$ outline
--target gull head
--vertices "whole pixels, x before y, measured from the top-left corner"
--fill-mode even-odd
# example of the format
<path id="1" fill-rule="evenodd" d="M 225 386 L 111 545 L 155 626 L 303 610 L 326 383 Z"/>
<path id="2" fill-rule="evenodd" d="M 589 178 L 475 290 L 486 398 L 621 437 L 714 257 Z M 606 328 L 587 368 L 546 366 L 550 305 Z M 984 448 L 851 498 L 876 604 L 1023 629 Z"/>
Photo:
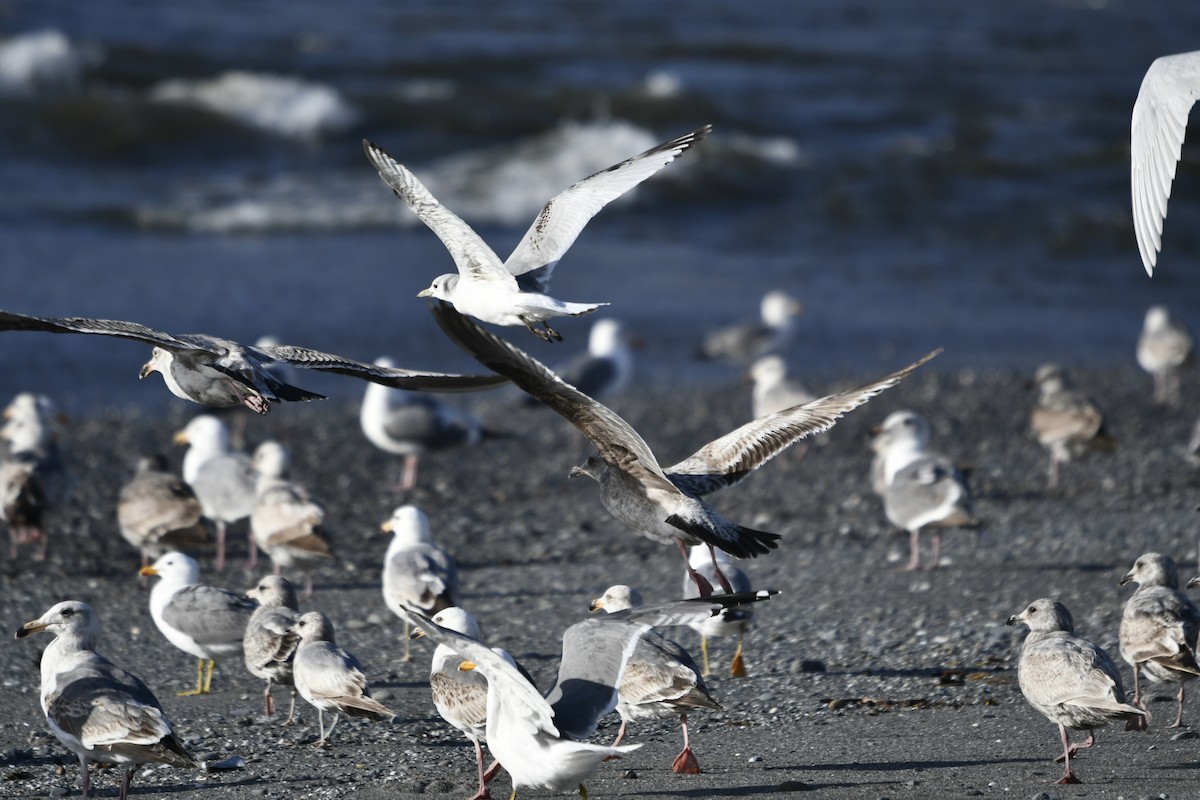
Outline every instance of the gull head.
<path id="1" fill-rule="evenodd" d="M 1165 306 L 1159 305 L 1155 305 L 1147 309 L 1144 320 L 1144 330 L 1147 332 L 1160 332 L 1169 328 L 1171 319 L 1169 311 Z"/>
<path id="2" fill-rule="evenodd" d="M 1009 617 L 1006 624 L 1010 626 L 1023 622 L 1033 631 L 1037 632 L 1046 631 L 1060 631 L 1073 632 L 1073 620 L 1067 608 L 1057 601 L 1051 598 L 1042 598 L 1031 603 L 1020 613 Z"/>
<path id="3" fill-rule="evenodd" d="M 804 310 L 803 304 L 798 300 L 782 290 L 772 290 L 763 296 L 760 306 L 760 315 L 763 322 L 771 328 L 787 328 L 793 319 L 803 314 Z"/>
<path id="4" fill-rule="evenodd" d="M 78 601 L 62 601 L 53 606 L 38 619 L 28 622 L 17 629 L 15 636 L 20 639 L 42 631 L 48 631 L 56 635 L 61 635 L 66 631 L 91 642 L 100 628 L 96 615 L 88 604 Z"/>
<path id="5" fill-rule="evenodd" d="M 915 412 L 907 410 L 900 410 L 890 414 L 879 427 L 873 430 L 874 436 L 871 445 L 874 452 L 883 453 L 904 450 L 911 450 L 922 453 L 928 449 L 930 430 L 928 422 L 921 416 Z"/>
<path id="6" fill-rule="evenodd" d="M 393 534 L 393 541 L 404 547 L 412 547 L 422 544 L 433 544 L 430 524 L 427 515 L 417 507 L 411 504 L 398 507 L 393 511 L 391 517 L 380 525 L 382 532 Z"/>
<path id="7" fill-rule="evenodd" d="M 288 580 L 280 576 L 268 575 L 260 580 L 257 585 L 245 593 L 245 597 L 258 601 L 259 605 L 265 608 L 288 608 L 294 610 L 298 610 L 298 599 L 294 588 Z"/>
<path id="8" fill-rule="evenodd" d="M 141 577 L 154 576 L 160 576 L 166 581 L 184 586 L 199 583 L 200 577 L 200 569 L 198 563 L 188 555 L 176 551 L 163 554 L 151 565 L 144 567 L 138 572 Z"/>
<path id="9" fill-rule="evenodd" d="M 166 373 L 173 359 L 172 353 L 164 348 L 153 347 L 151 357 L 142 367 L 139 373 L 139 379 L 143 379 L 155 372 Z"/>
<path id="10" fill-rule="evenodd" d="M 1135 562 L 1133 566 L 1119 581 L 1119 585 L 1123 586 L 1131 582 L 1136 583 L 1141 587 L 1154 586 L 1164 586 L 1174 589 L 1178 589 L 1178 572 L 1176 564 L 1170 556 L 1152 552 L 1141 555 Z"/>
<path id="11" fill-rule="evenodd" d="M 644 604 L 643 598 L 637 590 L 627 585 L 615 585 L 606 589 L 602 596 L 591 601 L 588 611 L 595 612 L 603 609 L 606 613 L 614 613 L 632 608 L 637 608 Z"/>
<path id="12" fill-rule="evenodd" d="M 572 467 L 567 477 L 573 478 L 584 476 L 590 477 L 599 482 L 604 465 L 603 459 L 598 456 L 593 456 L 588 458 L 584 464 Z"/>
<path id="13" fill-rule="evenodd" d="M 332 624 L 322 612 L 312 611 L 302 615 L 297 623 L 293 626 L 293 630 L 306 642 L 321 641 L 334 642 L 334 632 Z"/>
<path id="14" fill-rule="evenodd" d="M 457 274 L 444 274 L 434 279 L 430 286 L 418 293 L 417 297 L 431 297 L 449 302 L 453 302 L 452 294 L 459 278 Z"/>
<path id="15" fill-rule="evenodd" d="M 440 626 L 477 640 L 482 639 L 482 634 L 476 618 L 468 611 L 459 607 L 452 606 L 442 610 L 432 617 L 432 621 Z"/>
<path id="16" fill-rule="evenodd" d="M 286 448 L 278 442 L 273 440 L 268 440 L 259 444 L 252 455 L 252 467 L 261 478 L 276 479 L 281 479 L 286 475 L 290 465 L 290 456 Z"/>

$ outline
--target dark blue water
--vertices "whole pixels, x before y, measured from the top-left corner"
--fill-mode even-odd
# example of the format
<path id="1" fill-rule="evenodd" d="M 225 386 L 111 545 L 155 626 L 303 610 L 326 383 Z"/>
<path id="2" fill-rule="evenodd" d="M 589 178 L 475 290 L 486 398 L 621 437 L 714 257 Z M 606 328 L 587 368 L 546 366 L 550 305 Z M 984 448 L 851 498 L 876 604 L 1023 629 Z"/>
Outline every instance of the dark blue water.
<path id="1" fill-rule="evenodd" d="M 1143 2 L 634 2 L 213 2 L 204 4 L 35 2 L 6 3 L 0 24 L 0 307 L 25 313 L 127 318 L 175 332 L 204 331 L 251 341 L 263 334 L 368 360 L 386 353 L 414 367 L 469 369 L 472 365 L 441 337 L 416 293 L 452 264 L 438 241 L 391 197 L 361 154 L 360 140 L 369 137 L 413 169 L 505 256 L 543 202 L 576 179 L 709 121 L 710 139 L 593 220 L 555 273 L 554 294 L 567 300 L 605 301 L 645 339 L 640 379 L 706 380 L 730 374 L 687 359 L 705 329 L 752 315 L 764 290 L 783 286 L 802 298 L 809 309 L 788 358 L 798 374 L 879 371 L 945 344 L 942 367 L 1029 367 L 1046 358 L 1095 365 L 1129 361 L 1145 307 L 1163 301 L 1186 320 L 1200 305 L 1200 149 L 1185 146 L 1155 279 L 1145 277 L 1133 242 L 1128 190 L 1128 117 L 1143 73 L 1155 56 L 1200 48 L 1200 4 L 1190 0 Z M 0 333 L 0 395 L 27 388 L 52 392 L 69 408 L 173 402 L 160 384 L 134 380 L 147 348 L 111 339 Z M 552 363 L 584 344 L 588 322 L 563 322 L 567 343 L 554 349 L 515 329 L 515 340 Z M 319 382 L 317 387 L 350 398 L 362 390 L 352 382 Z"/>

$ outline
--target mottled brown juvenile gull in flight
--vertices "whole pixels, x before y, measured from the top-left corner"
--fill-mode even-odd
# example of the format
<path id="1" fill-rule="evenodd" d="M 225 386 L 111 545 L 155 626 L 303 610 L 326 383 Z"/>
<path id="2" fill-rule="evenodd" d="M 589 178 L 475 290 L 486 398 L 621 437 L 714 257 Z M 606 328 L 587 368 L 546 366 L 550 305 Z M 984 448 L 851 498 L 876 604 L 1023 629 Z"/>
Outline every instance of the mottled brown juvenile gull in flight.
<path id="1" fill-rule="evenodd" d="M 777 547 L 778 535 L 749 529 L 725 519 L 700 497 L 739 482 L 798 439 L 830 429 L 841 416 L 894 385 L 937 353 L 933 353 L 879 381 L 753 421 L 712 442 L 673 466 L 662 468 L 644 439 L 619 415 L 560 379 L 543 364 L 460 314 L 443 301 L 432 308 L 435 318 L 446 333 L 481 363 L 504 376 L 567 419 L 587 437 L 600 453 L 572 471 L 571 476 L 588 475 L 600 483 L 602 504 L 616 518 L 647 538 L 665 544 L 676 544 L 687 564 L 687 546 L 703 543 L 739 557 L 754 557 Z M 688 564 L 688 571 L 704 595 L 712 592 L 712 586 Z M 718 578 L 727 592 L 732 590 L 718 572 Z"/>
<path id="2" fill-rule="evenodd" d="M 1162 231 L 1173 181 L 1181 154 L 1190 110 L 1200 94 L 1200 51 L 1160 57 L 1153 62 L 1145 74 L 1133 109 L 1131 121 L 1131 191 L 1134 228 L 1143 264 L 1148 274 L 1152 276 L 1161 244 Z"/>
<path id="3" fill-rule="evenodd" d="M 79 758 L 82 772 L 82 799 L 88 800 L 90 784 L 89 764 L 94 761 L 125 766 L 118 799 L 126 799 L 133 776 L 142 763 L 163 763 L 182 768 L 195 768 L 199 766 L 175 735 L 172 726 L 154 695 L 138 677 L 120 668 L 94 650 L 100 623 L 90 605 L 75 600 L 57 603 L 37 619 L 26 623 L 15 632 L 18 639 L 44 630 L 56 635 L 41 657 L 41 704 L 50 729 L 56 738 Z"/>
<path id="4" fill-rule="evenodd" d="M 397 388 L 444 391 L 465 391 L 490 387 L 501 383 L 493 376 L 467 376 L 379 367 L 328 353 L 289 345 L 250 346 L 206 334 L 170 334 L 133 322 L 76 317 L 62 318 L 41 318 L 0 310 L 0 330 L 33 331 L 103 335 L 134 340 L 153 346 L 151 359 L 142 367 L 140 378 L 159 371 L 172 394 L 195 403 L 217 407 L 245 406 L 261 414 L 267 413 L 271 402 L 315 400 L 324 396 L 290 385 L 274 376 L 267 367 L 275 363 L 345 375 Z"/>
<path id="5" fill-rule="evenodd" d="M 1095 729 L 1115 720 L 1144 721 L 1146 712 L 1127 703 L 1119 672 L 1106 651 L 1090 642 L 1074 635 L 1071 615 L 1061 603 L 1047 597 L 1031 603 L 1020 613 L 1009 617 L 1007 624 L 1025 623 L 1030 630 L 1023 645 L 1018 665 L 1018 682 L 1023 694 L 1031 705 L 1059 727 L 1064 753 L 1057 761 L 1064 761 L 1064 772 L 1059 784 L 1081 783 L 1071 768 L 1071 757 L 1079 750 L 1095 745 Z M 1089 736 L 1084 744 L 1071 744 L 1068 730 L 1089 730 Z"/>
<path id="6" fill-rule="evenodd" d="M 592 312 L 608 303 L 566 303 L 546 294 L 553 270 L 592 217 L 608 204 L 662 169 L 711 130 L 706 125 L 584 179 L 555 196 L 543 208 L 511 255 L 504 262 L 463 220 L 442 205 L 415 176 L 376 145 L 364 139 L 363 150 L 384 181 L 442 241 L 456 264 L 457 274 L 443 274 L 417 296 L 430 296 L 452 303 L 460 312 L 495 325 L 524 326 L 545 341 L 561 341 L 561 337 L 547 322 L 557 316 L 576 316 Z"/>
<path id="7" fill-rule="evenodd" d="M 263 577 L 255 587 L 246 592 L 246 596 L 259 604 L 247 622 L 243 637 L 243 650 L 246 667 L 255 676 L 266 681 L 263 695 L 265 716 L 270 717 L 274 710 L 272 687 L 279 684 L 291 688 L 289 714 L 283 725 L 290 725 L 294 722 L 296 690 L 293 678 L 293 658 L 301 639 L 295 628 L 299 622 L 298 601 L 294 587 L 282 576 L 269 575 Z"/>

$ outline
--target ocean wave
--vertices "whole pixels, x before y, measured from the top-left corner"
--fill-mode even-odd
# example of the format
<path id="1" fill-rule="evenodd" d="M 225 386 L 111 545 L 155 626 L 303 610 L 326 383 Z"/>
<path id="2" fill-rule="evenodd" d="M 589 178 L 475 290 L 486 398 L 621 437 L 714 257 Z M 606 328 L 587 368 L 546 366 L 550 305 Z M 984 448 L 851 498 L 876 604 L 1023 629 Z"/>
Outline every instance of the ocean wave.
<path id="1" fill-rule="evenodd" d="M 151 99 L 158 102 L 192 105 L 229 118 L 242 124 L 277 136 L 308 141 L 345 130 L 355 124 L 359 114 L 334 88 L 289 76 L 235 71 L 230 71 L 208 80 L 168 79 L 151 88 Z"/>
<path id="2" fill-rule="evenodd" d="M 41 94 L 73 91 L 79 87 L 85 68 L 101 58 L 98 49 L 76 45 L 62 32 L 52 29 L 23 34 L 0 42 L 0 95 L 15 96 L 32 96 Z"/>

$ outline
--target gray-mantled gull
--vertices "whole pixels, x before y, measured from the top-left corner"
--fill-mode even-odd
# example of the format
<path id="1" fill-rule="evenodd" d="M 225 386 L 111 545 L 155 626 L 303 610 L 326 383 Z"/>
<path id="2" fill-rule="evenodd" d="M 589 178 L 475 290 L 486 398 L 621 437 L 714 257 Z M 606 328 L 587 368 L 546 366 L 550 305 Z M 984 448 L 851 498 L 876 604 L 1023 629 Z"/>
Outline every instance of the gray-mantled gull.
<path id="1" fill-rule="evenodd" d="M 1071 769 L 1071 757 L 1079 750 L 1095 745 L 1095 729 L 1115 720 L 1127 720 L 1127 727 L 1136 727 L 1135 721 L 1144 721 L 1147 712 L 1128 704 L 1117 667 L 1102 648 L 1073 634 L 1072 616 L 1061 603 L 1049 598 L 1032 601 L 1021 613 L 1008 617 L 1007 624 L 1011 626 L 1023 621 L 1031 629 L 1024 642 L 1018 664 L 1018 680 L 1022 693 L 1033 708 L 1058 725 L 1064 753 L 1057 761 L 1064 761 L 1064 772 L 1059 784 L 1081 783 Z M 1071 744 L 1068 730 L 1088 730 L 1090 735 L 1084 744 Z"/>
<path id="2" fill-rule="evenodd" d="M 760 319 L 730 326 L 712 332 L 706 336 L 699 350 L 701 357 L 712 360 L 720 360 L 745 365 L 780 348 L 787 340 L 791 334 L 794 319 L 803 313 L 803 304 L 782 290 L 771 290 L 764 295 L 760 304 Z"/>
<path id="3" fill-rule="evenodd" d="M 277 684 L 290 687 L 290 703 L 289 714 L 283 725 L 290 725 L 294 722 L 296 690 L 293 678 L 293 658 L 301 638 L 295 628 L 300 619 L 297 596 L 292 585 L 282 576 L 269 575 L 263 577 L 254 588 L 246 592 L 246 596 L 259 604 L 247 622 L 243 637 L 243 650 L 246 667 L 255 676 L 266 681 L 263 695 L 265 716 L 270 717 L 274 710 L 272 687 Z"/>
<path id="4" fill-rule="evenodd" d="M 1180 383 L 1179 370 L 1192 356 L 1193 338 L 1185 326 L 1171 315 L 1166 306 L 1154 305 L 1147 310 L 1142 331 L 1138 340 L 1136 352 L 1138 364 L 1154 378 L 1154 402 L 1174 406 L 1180 403 Z"/>
<path id="5" fill-rule="evenodd" d="M 382 524 L 381 529 L 392 534 L 384 559 L 382 578 L 382 595 L 389 609 L 404 621 L 404 661 L 411 661 L 409 616 L 403 610 L 415 611 L 423 616 L 432 617 L 444 609 L 461 605 L 456 565 L 452 556 L 433 541 L 429 520 L 425 513 L 412 504 L 395 508 L 389 519 Z"/>
<path id="6" fill-rule="evenodd" d="M 689 627 L 700 635 L 703 669 L 702 676 L 711 675 L 708 647 L 708 638 L 737 635 L 737 646 L 730 663 L 730 676 L 735 677 L 747 677 L 743 649 L 744 636 L 751 626 L 754 615 L 754 605 L 727 607 L 719 614 L 689 623 Z M 727 578 L 733 593 L 744 594 L 752 591 L 751 579 L 722 551 L 710 552 L 706 545 L 696 545 L 688 549 L 689 565 L 711 583 L 718 582 L 717 569 Z M 683 578 L 683 597 L 690 599 L 698 596 L 698 587 L 686 572 Z M 713 592 L 717 595 L 725 593 L 722 587 L 716 586 Z"/>
<path id="7" fill-rule="evenodd" d="M 255 506 L 250 518 L 250 528 L 255 544 L 271 558 L 277 576 L 283 568 L 300 568 L 305 580 L 304 597 L 312 597 L 312 567 L 333 557 L 328 535 L 324 527 L 325 511 L 300 484 L 287 479 L 289 456 L 285 448 L 276 441 L 266 441 L 255 449 L 252 465 L 258 474 Z M 256 563 L 256 557 L 248 560 L 252 568 Z"/>
<path id="8" fill-rule="evenodd" d="M 1200 93 L 1200 51 L 1160 57 L 1153 62 L 1143 78 L 1131 116 L 1131 193 L 1134 228 L 1141 257 L 1148 275 L 1152 276 L 1160 247 L 1164 219 L 1185 136 L 1189 113 Z"/>
<path id="9" fill-rule="evenodd" d="M 153 346 L 151 358 L 141 369 L 140 377 L 144 378 L 154 371 L 160 372 L 168 389 L 176 396 L 199 404 L 220 407 L 243 405 L 260 414 L 269 412 L 269 402 L 308 401 L 325 397 L 280 381 L 266 367 L 275 363 L 345 375 L 398 388 L 444 391 L 466 391 L 492 387 L 501 382 L 490 376 L 467 376 L 397 369 L 386 369 L 320 351 L 285 345 L 263 347 L 242 345 L 234 341 L 204 334 L 170 334 L 133 322 L 76 317 L 62 318 L 42 318 L 0 310 L 0 330 L 33 331 L 103 335 L 133 340 Z"/>
<path id="10" fill-rule="evenodd" d="M 174 734 L 172 726 L 155 696 L 138 677 L 118 667 L 94 650 L 99 627 L 98 619 L 90 606 L 77 600 L 57 603 L 37 619 L 26 623 L 15 632 L 18 639 L 44 630 L 56 635 L 41 658 L 41 703 L 51 733 L 80 759 L 82 778 L 82 799 L 88 800 L 90 784 L 90 761 L 126 765 L 119 792 L 120 800 L 126 799 L 133 776 L 142 763 L 163 763 L 182 768 L 200 767 Z"/>
<path id="11" fill-rule="evenodd" d="M 404 466 L 398 489 L 404 492 L 415 487 L 419 457 L 424 453 L 462 446 L 471 446 L 482 440 L 486 434 L 482 424 L 473 414 L 445 403 L 435 397 L 407 392 L 378 385 L 369 385 L 365 390 L 360 411 L 360 427 L 369 441 L 383 451 L 404 456 Z M 392 362 L 387 358 L 378 358 L 375 364 L 389 368 Z"/>
<path id="12" fill-rule="evenodd" d="M 1133 667 L 1134 705 L 1145 708 L 1140 696 L 1139 672 L 1143 673 L 1153 682 L 1179 683 L 1177 717 L 1169 727 L 1181 726 L 1185 696 L 1184 683 L 1200 675 L 1195 649 L 1200 628 L 1200 612 L 1190 599 L 1179 591 L 1177 567 L 1171 557 L 1157 553 L 1146 553 L 1139 557 L 1118 584 L 1122 586 L 1134 581 L 1139 587 L 1125 604 L 1119 631 L 1120 654 Z"/>
<path id="13" fill-rule="evenodd" d="M 1031 412 L 1031 427 L 1038 440 L 1050 453 L 1047 487 L 1054 488 L 1058 485 L 1060 463 L 1067 462 L 1091 450 L 1112 450 L 1116 443 L 1105 429 L 1103 412 L 1083 393 L 1071 387 L 1064 370 L 1057 364 L 1047 363 L 1040 366 L 1034 375 L 1034 382 L 1038 391 L 1038 398 Z"/>
<path id="14" fill-rule="evenodd" d="M 135 475 L 120 490 L 117 503 L 117 518 L 120 532 L 124 539 L 140 551 L 143 566 L 166 552 L 210 545 L 213 538 L 203 520 L 203 508 L 193 489 L 177 475 L 170 471 L 165 457 L 159 453 L 139 459 Z"/>
<path id="15" fill-rule="evenodd" d="M 885 513 L 891 523 L 910 533 L 910 559 L 905 569 L 916 570 L 920 564 L 919 532 L 928 527 L 933 527 L 933 547 L 928 569 L 936 569 L 940 556 L 941 527 L 971 527 L 978 524 L 973 512 L 971 492 L 965 475 L 948 459 L 929 450 L 930 431 L 927 421 L 913 411 L 894 411 L 877 430 L 871 446 L 882 459 L 883 498 Z"/>
<path id="16" fill-rule="evenodd" d="M 749 369 L 748 376 L 753 383 L 752 394 L 752 416 L 759 418 L 810 402 L 817 398 L 798 382 L 788 378 L 786 362 L 780 355 L 771 354 L 756 360 Z"/>
<path id="17" fill-rule="evenodd" d="M 718 596 L 703 600 L 679 601 L 590 618 L 569 627 L 563 635 L 561 660 L 555 687 L 544 697 L 510 660 L 475 640 L 415 616 L 413 620 L 430 638 L 455 650 L 465 661 L 459 669 L 479 669 L 488 680 L 486 735 L 489 748 L 512 779 L 514 793 L 523 787 L 563 791 L 579 787 L 582 798 L 586 798 L 582 782 L 595 773 L 604 760 L 633 750 L 641 745 L 602 746 L 582 741 L 594 734 L 599 720 L 617 707 L 620 682 L 640 636 L 653 627 L 686 624 L 691 620 L 718 613 L 724 606 L 765 599 L 774 593 L 762 592 L 752 595 Z"/>
<path id="18" fill-rule="evenodd" d="M 255 506 L 257 476 L 248 455 L 230 450 L 228 429 L 222 421 L 215 416 L 204 414 L 191 419 L 184 429 L 175 434 L 174 442 L 188 446 L 183 463 L 183 478 L 192 488 L 200 502 L 205 516 L 215 524 L 217 540 L 215 570 L 224 569 L 227 526 L 249 517 Z M 248 557 L 256 552 L 252 534 L 248 534 Z"/>
<path id="19" fill-rule="evenodd" d="M 710 694 L 692 657 L 677 643 L 652 630 L 639 637 L 618 687 L 617 711 L 622 721 L 618 734 L 612 745 L 616 746 L 622 741 L 629 721 L 641 719 L 658 719 L 679 715 L 684 744 L 683 749 L 673 762 L 671 771 L 681 774 L 699 774 L 701 770 L 690 744 L 687 723 L 687 712 L 694 709 L 719 709 L 720 705 Z M 644 602 L 639 592 L 626 585 L 616 585 L 607 589 L 601 597 L 592 601 L 588 610 L 613 613 L 643 606 Z"/>
<path id="20" fill-rule="evenodd" d="M 68 501 L 73 487 L 73 479 L 67 469 L 55 435 L 53 402 L 43 394 L 19 393 L 6 408 L 3 415 L 5 422 L 0 431 L 0 439 L 8 443 L 8 454 L 0 463 L 0 518 L 9 526 L 10 558 L 16 559 L 18 545 L 40 541 L 38 558 L 45 559 L 48 546 L 49 530 L 54 517 Z"/>
<path id="21" fill-rule="evenodd" d="M 880 381 L 750 422 L 706 445 L 685 460 L 663 470 L 643 438 L 615 412 L 561 380 L 542 363 L 440 302 L 431 308 L 436 320 L 449 337 L 491 370 L 496 371 L 567 419 L 595 446 L 599 453 L 571 471 L 571 476 L 588 475 L 600 483 L 602 504 L 613 516 L 647 538 L 666 544 L 675 543 L 687 563 L 686 546 L 704 543 L 739 557 L 754 557 L 776 547 L 779 535 L 745 528 L 722 517 L 700 497 L 736 483 L 799 439 L 830 429 L 840 417 L 896 383 L 934 356 L 936 352 Z M 689 564 L 688 570 L 704 595 L 713 589 Z"/>
<path id="22" fill-rule="evenodd" d="M 354 656 L 335 644 L 333 625 L 322 613 L 313 611 L 302 615 L 295 628 L 302 640 L 295 654 L 293 664 L 293 677 L 296 688 L 304 699 L 318 710 L 320 735 L 317 746 L 324 747 L 339 719 L 339 712 L 355 717 L 363 717 L 375 720 L 392 719 L 397 714 L 370 697 L 362 665 Z M 323 727 L 323 711 L 333 711 L 334 718 L 327 732 Z"/>
<path id="23" fill-rule="evenodd" d="M 601 400 L 620 392 L 628 385 L 633 371 L 633 354 L 626 334 L 621 323 L 612 317 L 596 320 L 589 333 L 587 352 L 573 358 L 556 371 L 564 381 L 594 399 Z"/>
<path id="24" fill-rule="evenodd" d="M 591 218 L 605 206 L 663 168 L 710 131 L 710 126 L 704 126 L 581 180 L 552 198 L 543 208 L 511 255 L 504 261 L 459 217 L 444 207 L 412 173 L 371 142 L 362 142 L 366 155 L 385 182 L 441 240 L 455 262 L 458 272 L 439 276 L 417 296 L 430 296 L 452 303 L 460 311 L 483 321 L 504 326 L 523 326 L 545 341 L 561 341 L 561 336 L 547 323 L 550 318 L 587 314 L 608 303 L 566 303 L 546 294 L 553 270 Z"/>
<path id="25" fill-rule="evenodd" d="M 181 696 L 206 694 L 211 691 L 212 674 L 216 661 L 243 654 L 242 645 L 245 628 L 255 608 L 254 604 L 235 593 L 200 583 L 200 571 L 196 561 L 183 553 L 171 552 L 159 557 L 152 566 L 142 568 L 139 574 L 146 576 L 159 575 L 160 579 L 151 591 L 149 602 L 152 617 L 159 630 L 171 644 L 197 658 L 197 684 L 194 690 L 180 692 Z M 202 674 L 207 660 L 207 675 Z"/>

